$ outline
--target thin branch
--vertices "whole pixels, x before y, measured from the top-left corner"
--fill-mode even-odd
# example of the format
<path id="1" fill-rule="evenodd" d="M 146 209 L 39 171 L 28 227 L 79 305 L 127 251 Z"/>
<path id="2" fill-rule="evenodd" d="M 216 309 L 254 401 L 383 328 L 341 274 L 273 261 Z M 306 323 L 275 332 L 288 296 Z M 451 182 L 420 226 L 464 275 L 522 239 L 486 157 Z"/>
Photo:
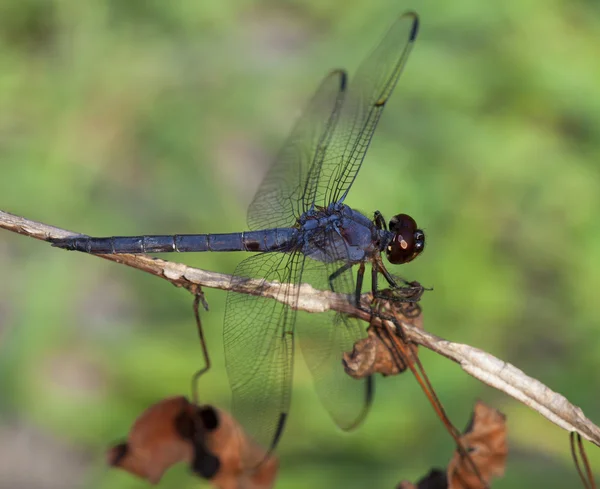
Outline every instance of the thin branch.
<path id="1" fill-rule="evenodd" d="M 552 422 L 570 432 L 575 432 L 600 447 L 600 428 L 586 418 L 581 409 L 537 380 L 528 376 L 516 367 L 481 350 L 467 345 L 448 341 L 403 322 L 404 334 L 412 341 L 440 354 L 457 363 L 470 375 L 516 399 L 544 416 Z M 172 262 L 143 255 L 93 255 L 141 270 L 162 278 L 177 286 L 193 291 L 199 286 L 268 297 L 284 303 L 284 297 L 294 297 L 295 294 L 280 294 L 281 284 L 276 282 L 265 282 L 261 280 L 236 278 L 229 275 L 192 268 L 180 263 Z M 368 322 L 372 319 L 369 313 L 354 307 L 345 296 L 315 289 L 307 284 L 301 284 L 299 294 L 299 302 L 295 307 L 299 310 L 316 313 L 332 310 L 348 314 Z M 45 241 L 79 235 L 74 233 L 0 211 L 0 228 Z M 368 305 L 369 295 L 365 293 L 364 300 Z"/>

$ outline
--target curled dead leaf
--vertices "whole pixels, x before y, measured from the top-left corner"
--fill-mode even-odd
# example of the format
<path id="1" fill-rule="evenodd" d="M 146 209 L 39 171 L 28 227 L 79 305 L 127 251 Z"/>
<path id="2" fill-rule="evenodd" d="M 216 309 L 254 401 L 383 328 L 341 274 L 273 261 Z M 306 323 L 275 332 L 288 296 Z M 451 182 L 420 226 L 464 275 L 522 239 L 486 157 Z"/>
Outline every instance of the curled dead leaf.
<path id="1" fill-rule="evenodd" d="M 489 484 L 492 478 L 504 475 L 506 461 L 508 450 L 506 439 L 506 418 L 501 412 L 478 400 L 475 405 L 471 420 L 461 439 L 478 469 L 482 479 Z M 474 473 L 472 467 L 459 454 L 455 453 L 447 469 L 449 489 L 479 489 L 484 487 L 478 475 Z"/>
<path id="2" fill-rule="evenodd" d="M 125 443 L 118 444 L 107 452 L 108 465 L 121 468 L 154 484 L 159 482 L 165 471 L 178 462 L 185 462 L 196 475 L 210 480 L 213 485 L 221 489 L 269 489 L 273 486 L 278 468 L 278 459 L 272 455 L 268 457 L 266 451 L 250 440 L 241 427 L 230 415 L 209 405 L 199 406 L 191 403 L 184 397 L 172 397 L 161 401 L 148 408 L 135 422 Z M 249 468 L 248 461 L 254 464 Z"/>
<path id="3" fill-rule="evenodd" d="M 471 461 L 461 455 L 459 451 L 455 451 L 446 471 L 438 469 L 433 469 L 415 485 L 407 481 L 402 481 L 396 489 L 486 489 L 492 479 L 503 475 L 504 473 L 508 449 L 506 441 L 506 418 L 501 412 L 478 400 L 475 405 L 471 419 L 466 429 L 460 438 L 461 442 L 466 449 Z M 476 466 L 477 472 L 473 469 L 472 462 Z"/>
<path id="4" fill-rule="evenodd" d="M 206 447 L 219 458 L 221 466 L 211 481 L 215 486 L 221 489 L 268 489 L 273 486 L 278 470 L 278 458 L 271 454 L 267 455 L 266 451 L 247 436 L 238 422 L 227 412 L 208 406 L 202 406 L 199 414 L 206 432 Z"/>
<path id="5" fill-rule="evenodd" d="M 212 477 L 218 469 L 219 462 L 217 458 L 207 452 L 201 441 L 195 440 L 194 436 L 196 429 L 194 425 L 195 408 L 185 397 L 172 397 L 151 406 L 137 418 L 128 436 L 127 442 L 119 444 L 109 450 L 107 454 L 108 465 L 119 467 L 142 478 L 146 479 L 153 484 L 158 483 L 166 470 L 178 462 L 185 462 L 191 465 L 197 466 L 197 472 L 204 477 Z"/>
<path id="6" fill-rule="evenodd" d="M 407 351 L 409 347 L 412 355 L 416 357 L 418 349 L 416 344 L 408 345 L 398 336 L 392 340 L 385 329 L 381 329 L 381 322 L 379 318 L 392 315 L 397 321 L 407 322 L 418 328 L 423 329 L 421 310 L 417 303 L 396 302 L 389 300 L 379 299 L 377 303 L 377 312 L 367 330 L 368 336 L 356 342 L 351 352 L 343 353 L 343 364 L 347 374 L 358 379 L 366 377 L 378 372 L 385 376 L 402 373 L 408 366 L 407 361 L 412 363 L 414 360 L 399 354 L 398 347 L 393 343 L 399 341 L 405 345 Z"/>
<path id="7" fill-rule="evenodd" d="M 351 376 L 358 379 L 366 377 L 378 372 L 384 376 L 395 375 L 402 372 L 407 369 L 406 359 L 394 356 L 393 350 L 394 346 L 389 339 L 380 337 L 375 327 L 371 326 L 367 329 L 368 336 L 356 342 L 351 353 L 344 353 L 343 358 L 343 362 L 346 373 Z M 411 345 L 412 349 L 415 355 L 418 347 Z"/>

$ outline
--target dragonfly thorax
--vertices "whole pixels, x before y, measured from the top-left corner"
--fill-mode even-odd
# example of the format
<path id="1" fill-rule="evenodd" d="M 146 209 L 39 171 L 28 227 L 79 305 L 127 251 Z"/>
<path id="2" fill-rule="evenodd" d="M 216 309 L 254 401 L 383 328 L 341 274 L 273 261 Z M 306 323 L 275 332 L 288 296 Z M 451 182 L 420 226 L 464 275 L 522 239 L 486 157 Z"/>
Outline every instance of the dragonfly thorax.
<path id="1" fill-rule="evenodd" d="M 378 240 L 374 240 L 377 230 L 372 221 L 361 213 L 341 203 L 335 203 L 326 208 L 307 212 L 297 221 L 301 230 L 302 240 L 302 252 L 313 259 L 328 263 L 336 261 L 342 261 L 354 263 L 359 263 L 378 251 Z"/>

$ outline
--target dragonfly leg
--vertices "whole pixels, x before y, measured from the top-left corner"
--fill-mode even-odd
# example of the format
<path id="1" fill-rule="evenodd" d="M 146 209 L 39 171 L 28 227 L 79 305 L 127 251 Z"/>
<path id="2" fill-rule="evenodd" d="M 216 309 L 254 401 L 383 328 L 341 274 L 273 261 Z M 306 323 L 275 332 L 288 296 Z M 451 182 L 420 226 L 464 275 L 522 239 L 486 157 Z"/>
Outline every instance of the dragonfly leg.
<path id="1" fill-rule="evenodd" d="M 371 287 L 372 291 L 373 299 L 375 299 L 377 295 L 378 291 L 378 275 L 379 271 L 378 267 L 377 260 L 372 261 L 372 283 Z"/>
<path id="2" fill-rule="evenodd" d="M 374 216 L 374 222 L 378 229 L 387 231 L 387 226 L 384 218 L 380 211 L 375 211 Z"/>
<path id="3" fill-rule="evenodd" d="M 409 282 L 400 277 L 394 277 L 389 273 L 380 259 L 373 260 L 372 279 L 372 294 L 374 299 L 382 299 L 389 300 L 390 294 L 385 292 L 392 292 L 396 299 L 400 302 L 417 302 L 421 297 L 424 290 L 430 290 L 424 288 L 419 282 Z M 390 291 L 378 291 L 378 276 L 379 272 L 383 275 L 387 281 L 391 289 Z"/>
<path id="4" fill-rule="evenodd" d="M 356 307 L 360 308 L 360 299 L 362 291 L 363 282 L 365 269 L 365 263 L 361 261 L 359 268 L 357 272 L 357 277 L 355 293 L 355 303 Z"/>
<path id="5" fill-rule="evenodd" d="M 388 272 L 383 263 L 379 259 L 378 264 L 378 268 L 386 279 L 391 288 L 397 289 L 402 287 L 401 286 L 411 287 L 415 287 L 415 282 L 410 282 L 402 278 L 397 276 L 393 276 Z"/>
<path id="6" fill-rule="evenodd" d="M 377 263 L 377 267 L 376 270 L 380 271 L 390 286 L 390 287 L 394 288 L 398 288 L 398 285 L 396 281 L 393 276 L 389 273 L 383 264 L 379 259 L 379 263 Z"/>
<path id="7" fill-rule="evenodd" d="M 399 289 L 402 287 L 397 283 L 398 278 L 404 286 L 413 286 L 414 284 L 403 279 L 399 277 L 395 277 L 390 274 L 385 267 L 381 260 L 373 260 L 372 275 L 372 293 L 374 298 L 382 297 L 378 289 L 378 276 L 380 272 L 384 277 L 392 289 Z"/>

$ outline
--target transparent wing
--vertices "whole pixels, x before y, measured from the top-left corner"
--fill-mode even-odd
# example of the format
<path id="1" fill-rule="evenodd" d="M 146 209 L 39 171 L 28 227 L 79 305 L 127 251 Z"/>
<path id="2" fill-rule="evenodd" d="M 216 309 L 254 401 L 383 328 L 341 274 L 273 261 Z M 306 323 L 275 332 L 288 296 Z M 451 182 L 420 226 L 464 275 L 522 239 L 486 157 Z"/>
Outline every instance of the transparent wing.
<path id="1" fill-rule="evenodd" d="M 322 173 L 317 194 L 317 203 L 324 206 L 344 199 L 360 168 L 385 105 L 391 94 L 404 68 L 417 35 L 419 22 L 417 14 L 409 11 L 396 20 L 375 50 L 364 60 L 351 80 L 346 99 L 334 137 L 329 146 L 322 165 Z"/>
<path id="2" fill-rule="evenodd" d="M 344 430 L 350 430 L 359 425 L 366 415 L 372 402 L 373 392 L 373 379 L 369 377 L 365 379 L 355 379 L 346 374 L 342 362 L 343 353 L 352 351 L 355 342 L 366 336 L 366 325 L 354 318 L 332 312 L 317 314 L 301 313 L 297 330 L 303 356 L 311 372 L 319 398 L 337 425 Z M 342 266 L 343 262 L 328 263 L 325 268 L 323 263 L 306 258 L 302 279 L 302 283 L 308 283 L 321 290 L 330 290 L 329 277 Z M 332 284 L 335 292 L 348 295 L 350 301 L 354 297 L 355 287 L 352 269 L 348 269 L 334 280 Z"/>
<path id="3" fill-rule="evenodd" d="M 416 37 L 418 28 L 418 18 L 416 13 L 406 13 L 397 20 L 377 47 L 359 68 L 346 97 L 346 73 L 340 70 L 334 71 L 323 81 L 305 110 L 266 176 L 248 210 L 248 224 L 251 229 L 261 229 L 292 226 L 300 215 L 317 204 L 324 207 L 333 202 L 344 199 L 359 170 L 384 107 L 402 72 Z"/>
<path id="4" fill-rule="evenodd" d="M 316 183 L 321 173 L 321 164 L 325 155 L 325 151 L 333 134 L 342 106 L 346 84 L 346 74 L 342 71 L 333 71 L 324 79 L 298 121 L 257 191 L 253 201 L 248 208 L 247 220 L 250 229 L 266 229 L 276 227 L 289 227 L 294 225 L 297 219 L 314 200 L 314 192 L 317 187 Z"/>
<path id="5" fill-rule="evenodd" d="M 290 405 L 294 348 L 294 327 L 296 311 L 270 298 L 230 292 L 227 297 L 224 326 L 224 341 L 226 365 L 232 392 L 232 409 L 234 417 L 241 422 L 249 435 L 263 447 L 273 449 L 282 431 Z M 257 278 L 263 281 L 278 281 L 285 284 L 296 283 L 299 278 L 299 266 L 304 259 L 303 255 L 296 253 L 287 254 L 267 253 L 252 256 L 239 264 L 234 273 L 241 281 L 251 278 Z M 278 298 L 290 299 L 291 287 L 281 287 Z"/>

